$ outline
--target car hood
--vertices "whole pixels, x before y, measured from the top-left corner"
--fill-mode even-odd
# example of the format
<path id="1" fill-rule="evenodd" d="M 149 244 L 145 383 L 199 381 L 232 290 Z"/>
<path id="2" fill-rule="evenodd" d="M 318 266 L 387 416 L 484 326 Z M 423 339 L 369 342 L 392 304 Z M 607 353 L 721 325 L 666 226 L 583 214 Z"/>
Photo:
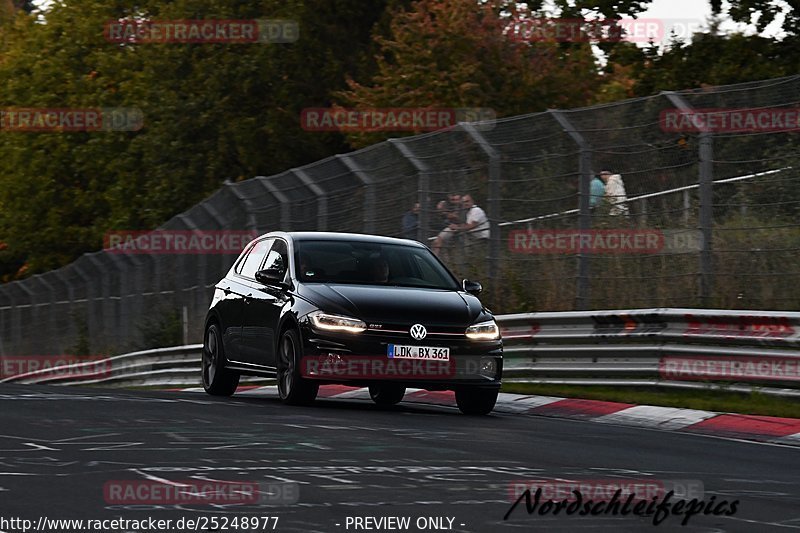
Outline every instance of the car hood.
<path id="1" fill-rule="evenodd" d="M 451 290 L 336 284 L 306 284 L 297 293 L 324 311 L 341 314 L 361 319 L 368 323 L 408 324 L 421 323 L 425 325 L 454 326 L 469 326 L 481 315 L 483 309 L 479 300 L 472 295 Z"/>

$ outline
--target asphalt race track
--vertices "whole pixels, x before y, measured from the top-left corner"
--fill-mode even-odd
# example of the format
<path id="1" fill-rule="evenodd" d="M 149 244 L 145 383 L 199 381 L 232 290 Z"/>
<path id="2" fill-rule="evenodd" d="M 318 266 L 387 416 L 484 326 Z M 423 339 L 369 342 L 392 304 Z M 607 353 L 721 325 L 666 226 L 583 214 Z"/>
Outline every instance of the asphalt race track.
<path id="1" fill-rule="evenodd" d="M 800 528 L 800 449 L 681 433 L 540 417 L 499 414 L 474 419 L 448 407 L 404 404 L 386 409 L 361 401 L 319 399 L 313 407 L 286 407 L 274 399 L 239 397 L 220 399 L 192 393 L 111 390 L 0 384 L 0 531 L 17 533 L 24 519 L 46 531 L 79 530 L 42 527 L 54 519 L 184 520 L 182 529 L 172 525 L 170 530 L 321 532 L 368 531 L 454 531 L 465 532 L 524 531 L 788 531 Z M 528 513 L 523 502 L 504 520 L 513 500 L 512 486 L 536 480 L 577 480 L 597 486 L 616 480 L 682 487 L 703 485 L 702 501 L 739 502 L 732 516 L 699 513 L 681 528 L 682 515 L 669 516 L 656 527 L 651 516 L 601 514 L 587 516 Z M 188 483 L 260 487 L 257 497 L 235 502 L 228 500 L 173 502 L 153 491 L 147 500 L 123 501 L 129 487 L 184 487 Z M 231 527 L 234 518 L 259 517 L 258 527 Z M 105 529 L 109 531 L 148 531 L 129 527 Z M 397 517 L 391 521 L 378 521 L 378 517 Z M 191 529 L 186 520 L 199 520 Z"/>

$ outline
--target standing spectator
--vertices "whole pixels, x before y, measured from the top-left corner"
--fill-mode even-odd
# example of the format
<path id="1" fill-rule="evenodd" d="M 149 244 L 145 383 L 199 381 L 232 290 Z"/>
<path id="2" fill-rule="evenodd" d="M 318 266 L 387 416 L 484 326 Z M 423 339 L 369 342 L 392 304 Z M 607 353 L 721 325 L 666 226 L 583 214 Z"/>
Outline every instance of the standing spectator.
<path id="1" fill-rule="evenodd" d="M 595 208 L 602 200 L 605 195 L 605 185 L 603 181 L 596 174 L 590 182 L 590 208 Z"/>
<path id="2" fill-rule="evenodd" d="M 442 227 L 447 227 L 450 223 L 450 213 L 447 200 L 442 200 L 437 203 L 435 209 L 435 216 L 431 217 L 430 221 L 430 229 L 437 234 L 441 231 Z"/>
<path id="3" fill-rule="evenodd" d="M 462 196 L 456 193 L 448 194 L 447 200 L 443 200 L 438 203 L 436 207 L 437 213 L 443 218 L 444 228 L 438 234 L 432 245 L 433 250 L 438 256 L 443 245 L 450 242 L 456 235 L 456 231 L 453 226 L 458 226 L 463 224 L 465 220 L 465 211 L 463 207 Z"/>
<path id="4" fill-rule="evenodd" d="M 462 203 L 466 212 L 466 219 L 464 224 L 457 225 L 455 229 L 466 232 L 473 242 L 487 242 L 490 236 L 490 226 L 488 218 L 483 209 L 476 205 L 471 195 L 467 194 L 462 197 Z"/>
<path id="5" fill-rule="evenodd" d="M 456 224 L 463 223 L 465 220 L 465 211 L 463 208 L 462 195 L 454 193 L 448 196 L 448 200 L 449 216 L 448 214 L 449 223 Z"/>
<path id="6" fill-rule="evenodd" d="M 479 243 L 487 243 L 490 236 L 490 227 L 488 218 L 484 210 L 476 205 L 471 195 L 467 194 L 462 197 L 462 203 L 466 216 L 465 222 L 451 224 L 441 232 L 434 243 L 433 248 L 437 255 L 442 244 L 452 238 L 458 231 L 466 234 L 468 240 L 466 244 L 469 246 Z"/>
<path id="7" fill-rule="evenodd" d="M 609 214 L 613 216 L 628 214 L 627 198 L 623 180 L 620 174 L 613 174 L 607 170 L 601 171 L 601 178 L 605 184 L 605 197 L 611 205 Z"/>
<path id="8" fill-rule="evenodd" d="M 462 197 L 462 205 L 466 215 L 465 222 L 452 224 L 441 233 L 442 240 L 446 240 L 445 235 L 451 236 L 458 234 L 463 234 L 465 239 L 464 244 L 463 242 L 467 257 L 473 259 L 485 256 L 488 250 L 485 245 L 488 244 L 490 236 L 490 224 L 487 216 L 483 209 L 476 205 L 471 195 L 467 194 Z M 434 245 L 434 251 L 438 254 L 437 243 L 441 242 L 439 237 Z"/>
<path id="9" fill-rule="evenodd" d="M 420 205 L 419 203 L 415 203 L 412 208 L 403 215 L 402 220 L 402 238 L 416 240 L 419 226 L 419 219 Z"/>

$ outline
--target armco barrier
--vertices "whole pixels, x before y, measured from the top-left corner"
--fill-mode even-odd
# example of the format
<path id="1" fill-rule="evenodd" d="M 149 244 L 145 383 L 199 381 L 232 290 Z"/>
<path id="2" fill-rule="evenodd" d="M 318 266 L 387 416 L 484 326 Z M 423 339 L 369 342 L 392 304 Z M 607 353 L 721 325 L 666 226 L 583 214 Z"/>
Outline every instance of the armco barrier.
<path id="1" fill-rule="evenodd" d="M 690 388 L 723 388 L 736 391 L 758 390 L 767 394 L 800 397 L 800 313 L 685 309 L 642 309 L 629 310 L 516 314 L 497 317 L 505 343 L 504 379 L 510 382 L 644 386 Z M 199 365 L 202 344 L 142 351 L 84 363 L 90 370 L 86 372 L 62 372 L 55 368 L 7 377 L 0 382 L 101 385 L 108 386 L 157 386 L 200 385 Z"/>

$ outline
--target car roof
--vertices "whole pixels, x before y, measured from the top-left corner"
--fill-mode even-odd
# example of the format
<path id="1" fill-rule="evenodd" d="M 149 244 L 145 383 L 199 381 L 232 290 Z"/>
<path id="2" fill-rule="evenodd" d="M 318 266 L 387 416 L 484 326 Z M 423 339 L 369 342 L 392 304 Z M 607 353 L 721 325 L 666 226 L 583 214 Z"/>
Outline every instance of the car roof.
<path id="1" fill-rule="evenodd" d="M 294 241 L 352 241 L 368 243 L 383 244 L 396 244 L 409 246 L 425 247 L 421 243 L 412 240 L 381 236 L 365 234 L 330 232 L 272 232 L 266 235 L 271 236 L 288 238 Z"/>

